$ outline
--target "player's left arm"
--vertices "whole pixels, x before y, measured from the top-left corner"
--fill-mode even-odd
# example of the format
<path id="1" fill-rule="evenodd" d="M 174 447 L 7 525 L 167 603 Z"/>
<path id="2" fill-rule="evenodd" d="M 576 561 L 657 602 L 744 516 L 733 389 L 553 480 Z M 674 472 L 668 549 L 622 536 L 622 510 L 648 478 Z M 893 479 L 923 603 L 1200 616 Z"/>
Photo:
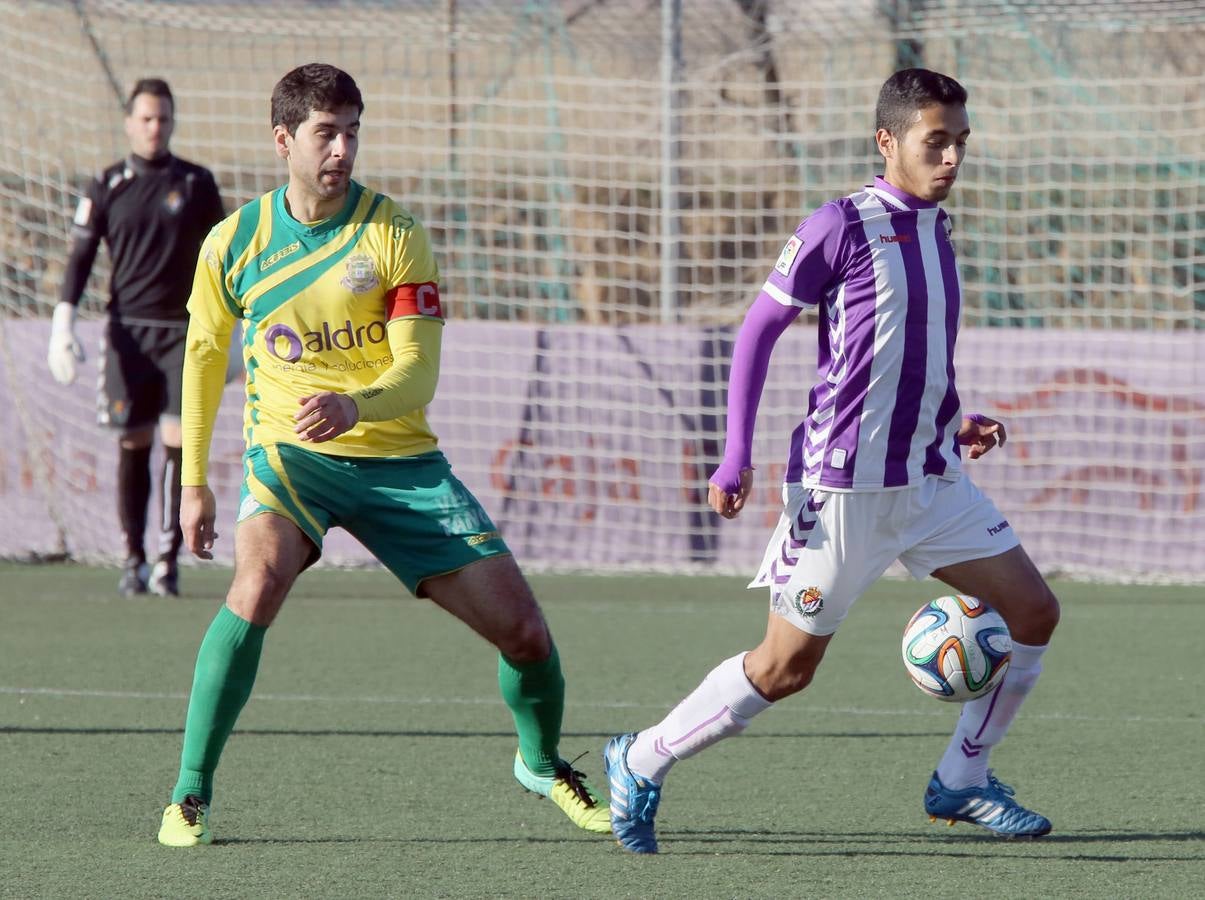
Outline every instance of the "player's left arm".
<path id="1" fill-rule="evenodd" d="M 982 456 L 998 445 L 1003 447 L 1008 437 L 1003 423 L 979 413 L 973 413 L 963 417 L 956 439 L 959 444 L 968 447 L 968 455 L 970 459 L 976 459 Z"/>
<path id="2" fill-rule="evenodd" d="M 299 398 L 300 408 L 295 415 L 297 433 L 303 441 L 318 443 L 337 438 L 361 421 L 385 421 L 399 418 L 426 406 L 433 399 L 438 378 L 444 315 L 438 290 L 439 272 L 424 226 L 408 212 L 390 203 L 384 207 L 388 229 L 380 251 L 387 283 L 393 285 L 384 295 L 384 314 L 393 363 L 371 384 L 346 393 L 327 391 Z"/>
<path id="3" fill-rule="evenodd" d="M 425 316 L 391 320 L 387 328 L 393 363 L 370 385 L 348 393 L 324 392 L 300 398 L 301 407 L 294 417 L 298 423 L 295 429 L 303 441 L 318 443 L 336 438 L 361 421 L 383 421 L 399 418 L 425 406 L 433 399 L 438 381 L 443 322 L 441 318 Z"/>

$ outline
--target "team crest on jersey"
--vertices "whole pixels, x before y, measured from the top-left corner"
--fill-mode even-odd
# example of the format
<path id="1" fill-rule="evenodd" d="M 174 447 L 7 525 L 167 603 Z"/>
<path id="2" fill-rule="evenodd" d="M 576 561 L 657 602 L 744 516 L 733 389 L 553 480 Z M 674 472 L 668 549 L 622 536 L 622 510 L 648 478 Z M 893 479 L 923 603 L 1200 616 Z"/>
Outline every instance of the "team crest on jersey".
<path id="1" fill-rule="evenodd" d="M 803 242 L 796 235 L 792 235 L 787 241 L 780 254 L 774 268 L 776 271 L 785 276 L 789 275 Z"/>
<path id="2" fill-rule="evenodd" d="M 799 615 L 809 618 L 818 614 L 823 607 L 823 597 L 821 589 L 817 586 L 811 586 L 798 591 L 792 599 L 792 604 Z"/>
<path id="3" fill-rule="evenodd" d="M 168 212 L 174 215 L 178 213 L 183 205 L 183 196 L 177 189 L 172 189 L 167 195 L 164 200 L 164 205 Z"/>
<path id="4" fill-rule="evenodd" d="M 354 254 L 347 259 L 346 264 L 347 275 L 340 281 L 343 286 L 354 293 L 363 293 L 371 290 L 379 285 L 379 280 L 375 272 L 372 258 L 365 254 Z"/>

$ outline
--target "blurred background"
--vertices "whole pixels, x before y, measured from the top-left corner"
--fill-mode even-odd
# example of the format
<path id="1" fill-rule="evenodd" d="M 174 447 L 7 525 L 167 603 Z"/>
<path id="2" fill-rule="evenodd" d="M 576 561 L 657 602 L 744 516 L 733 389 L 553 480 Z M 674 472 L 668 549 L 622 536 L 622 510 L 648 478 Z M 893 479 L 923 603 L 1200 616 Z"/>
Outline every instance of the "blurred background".
<path id="1" fill-rule="evenodd" d="M 109 0 L 0 3 L 0 372 L 3 378 L 0 557 L 113 561 L 121 555 L 112 502 L 115 443 L 96 426 L 93 382 L 61 388 L 46 376 L 45 348 L 74 206 L 92 174 L 126 153 L 120 105 L 137 77 L 166 77 L 177 98 L 174 152 L 214 170 L 229 211 L 285 181 L 271 147 L 268 102 L 274 82 L 293 65 L 322 60 L 349 70 L 366 95 L 357 179 L 408 206 L 431 230 L 450 314 L 441 389 L 430 415 L 453 466 L 492 512 L 526 568 L 753 573 L 774 520 L 789 433 L 804 413 L 815 364 L 814 316 L 804 315 L 778 345 L 760 416 L 755 454 L 759 492 L 741 520 L 721 524 L 704 507 L 706 477 L 722 455 L 727 362 L 736 328 L 795 224 L 823 201 L 858 189 L 882 169 L 872 141 L 876 91 L 891 71 L 914 64 L 947 72 L 967 86 L 973 133 L 960 181 L 948 203 L 964 286 L 964 321 L 957 362 L 963 404 L 1007 421 L 1009 448 L 969 466 L 1047 573 L 1106 580 L 1205 581 L 1205 167 L 1205 3 L 1182 0 L 799 0 L 478 0 L 223 2 Z M 240 385 L 226 394 L 211 473 L 224 515 L 232 522 L 241 472 Z M 93 372 L 108 277 L 102 252 L 84 306 Z M 327 564 L 363 564 L 368 556 L 349 538 L 332 537 Z"/>

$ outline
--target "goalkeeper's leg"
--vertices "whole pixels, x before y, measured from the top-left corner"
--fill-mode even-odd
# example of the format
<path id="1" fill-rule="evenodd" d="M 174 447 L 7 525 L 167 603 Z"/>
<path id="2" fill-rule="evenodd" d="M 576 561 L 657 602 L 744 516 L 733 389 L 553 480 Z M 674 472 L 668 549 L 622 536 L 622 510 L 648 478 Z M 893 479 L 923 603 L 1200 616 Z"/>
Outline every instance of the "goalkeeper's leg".
<path id="1" fill-rule="evenodd" d="M 144 537 L 151 486 L 150 471 L 151 431 L 126 433 L 120 438 L 117 476 L 118 516 L 124 537 L 126 557 L 118 591 L 125 595 L 140 594 L 146 591 L 148 578 L 144 545 Z"/>

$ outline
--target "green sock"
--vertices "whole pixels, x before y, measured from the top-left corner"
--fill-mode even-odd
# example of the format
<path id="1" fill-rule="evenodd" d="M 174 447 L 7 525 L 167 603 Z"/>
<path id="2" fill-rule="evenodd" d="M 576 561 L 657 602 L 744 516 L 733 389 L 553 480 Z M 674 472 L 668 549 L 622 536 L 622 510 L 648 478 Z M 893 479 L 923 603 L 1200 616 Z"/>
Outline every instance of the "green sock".
<path id="1" fill-rule="evenodd" d="M 188 706 L 179 779 L 172 795 L 172 803 L 179 803 L 189 794 L 197 795 L 207 802 L 212 800 L 213 776 L 224 746 L 237 718 L 251 693 L 259 663 L 266 626 L 253 625 L 223 606 L 212 622 L 199 648 L 192 690 Z"/>
<path id="2" fill-rule="evenodd" d="M 548 776 L 555 774 L 555 767 L 559 759 L 558 747 L 564 706 L 564 681 L 556 648 L 553 644 L 548 659 L 533 663 L 515 663 L 500 655 L 498 678 L 501 695 L 511 711 L 519 739 L 519 748 L 523 761 L 534 774 Z"/>

